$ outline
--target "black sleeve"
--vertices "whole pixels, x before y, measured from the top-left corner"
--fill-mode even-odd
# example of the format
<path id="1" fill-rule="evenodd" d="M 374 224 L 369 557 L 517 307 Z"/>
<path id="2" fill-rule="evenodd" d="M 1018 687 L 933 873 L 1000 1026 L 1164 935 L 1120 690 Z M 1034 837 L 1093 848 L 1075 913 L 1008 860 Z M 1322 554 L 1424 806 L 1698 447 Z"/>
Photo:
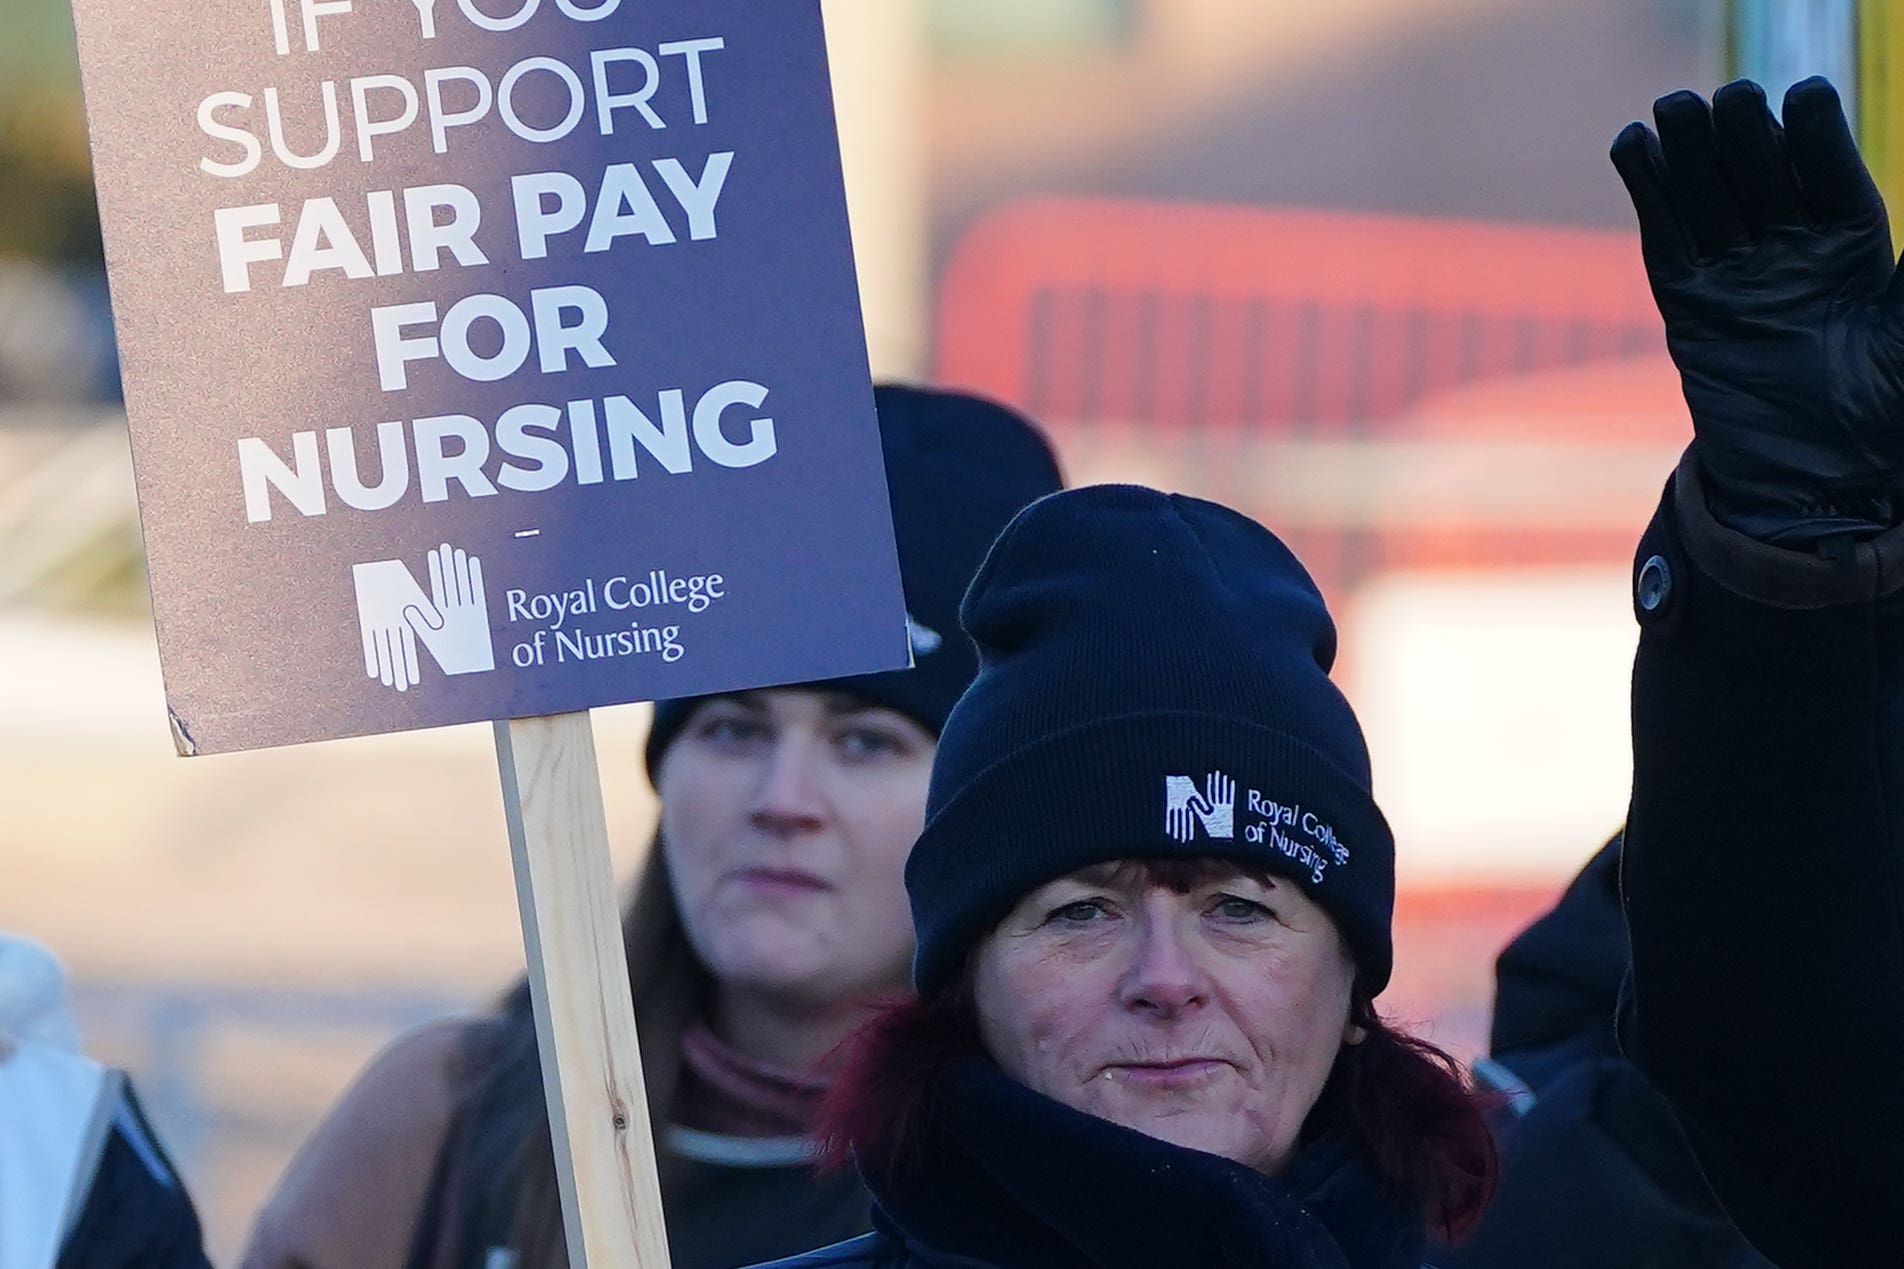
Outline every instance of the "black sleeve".
<path id="1" fill-rule="evenodd" d="M 1904 529 L 1824 558 L 1768 547 L 1721 527 L 1707 514 L 1695 472 L 1682 465 L 1636 557 L 1635 596 L 1642 629 L 1633 682 L 1634 789 L 1621 874 L 1632 945 L 1632 977 L 1621 1029 L 1625 1050 L 1672 1104 L 1720 1201 L 1757 1248 L 1786 1269 L 1895 1263 L 1904 1244 L 1904 593 Z"/>
<path id="2" fill-rule="evenodd" d="M 128 1083 L 79 1218 L 62 1249 L 56 1269 L 210 1269 L 196 1212 L 180 1178 L 163 1152 Z"/>

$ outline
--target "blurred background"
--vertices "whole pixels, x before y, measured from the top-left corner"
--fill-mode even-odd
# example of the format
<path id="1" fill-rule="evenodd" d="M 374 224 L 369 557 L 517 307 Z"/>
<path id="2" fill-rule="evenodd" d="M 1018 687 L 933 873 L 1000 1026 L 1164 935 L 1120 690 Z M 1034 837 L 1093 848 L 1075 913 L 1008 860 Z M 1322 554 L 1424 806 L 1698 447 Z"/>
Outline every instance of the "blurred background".
<path id="1" fill-rule="evenodd" d="M 982 390 L 1025 407 L 1050 427 L 1074 480 L 1135 479 L 1240 505 L 1292 540 L 1328 592 L 1344 634 L 1339 678 L 1364 719 L 1401 855 L 1398 974 L 1386 1004 L 1465 1056 L 1484 1046 L 1492 956 L 1622 821 L 1627 781 L 1628 555 L 1689 432 L 1606 144 L 1662 91 L 1719 82 L 1724 46 L 1714 0 L 826 0 L 874 370 Z M 374 1048 L 410 1022 L 483 1004 L 520 970 L 522 951 L 489 729 L 463 728 L 186 762 L 172 758 L 152 640 L 71 31 L 64 0 L 0 0 L 0 863 L 0 926 L 47 941 L 69 965 L 83 1028 L 96 1054 L 131 1069 L 200 1202 L 215 1258 L 227 1263 L 289 1153 Z M 648 840 L 651 809 L 639 757 L 645 707 L 597 712 L 612 826 L 624 870 Z"/>

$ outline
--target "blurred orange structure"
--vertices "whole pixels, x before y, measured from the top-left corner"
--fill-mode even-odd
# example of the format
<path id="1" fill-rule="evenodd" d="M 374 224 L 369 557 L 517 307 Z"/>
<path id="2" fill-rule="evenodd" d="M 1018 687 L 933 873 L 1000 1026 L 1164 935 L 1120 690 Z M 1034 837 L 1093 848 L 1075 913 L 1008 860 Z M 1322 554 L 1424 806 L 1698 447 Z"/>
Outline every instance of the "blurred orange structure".
<path id="1" fill-rule="evenodd" d="M 1690 435 L 1633 235 L 1619 232 L 1320 210 L 1049 197 L 1007 207 L 979 222 L 954 252 L 943 280 L 937 323 L 936 378 L 1017 404 L 1050 425 L 1067 455 L 1095 474 L 1109 453 L 1128 455 L 1139 476 L 1166 456 L 1173 483 L 1255 510 L 1284 531 L 1329 591 L 1340 593 L 1380 568 L 1608 562 L 1629 550 L 1638 526 L 1630 506 L 1596 512 L 1593 461 L 1656 458 Z M 1313 490 L 1299 497 L 1270 468 L 1336 472 L 1334 504 Z M 1498 507 L 1513 472 L 1552 505 L 1544 515 Z"/>
<path id="2" fill-rule="evenodd" d="M 1170 428 L 1258 426 L 1300 435 L 1361 431 L 1401 415 L 1426 394 L 1478 379 L 1664 351 L 1660 328 L 1631 234 L 1330 211 L 1051 198 L 1011 206 L 983 220 L 963 241 L 944 276 L 938 315 L 937 378 L 1018 404 L 1040 417 L 1075 424 L 1114 422 Z"/>

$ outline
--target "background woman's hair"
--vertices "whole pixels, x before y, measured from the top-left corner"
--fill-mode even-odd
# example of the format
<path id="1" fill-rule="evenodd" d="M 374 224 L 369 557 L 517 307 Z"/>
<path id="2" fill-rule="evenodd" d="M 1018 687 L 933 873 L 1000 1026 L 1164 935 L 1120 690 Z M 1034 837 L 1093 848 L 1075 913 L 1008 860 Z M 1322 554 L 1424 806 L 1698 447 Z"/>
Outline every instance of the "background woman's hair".
<path id="1" fill-rule="evenodd" d="M 436 1236 L 454 1243 L 454 1265 L 479 1263 L 482 1250 L 504 1244 L 517 1252 L 519 1269 L 565 1269 L 567 1261 L 552 1142 L 530 995 L 526 979 L 518 981 L 499 1001 L 494 1016 L 473 1028 L 463 1053 L 451 1129 L 439 1164 Z M 651 1117 L 658 1135 L 664 1130 L 681 1071 L 681 1035 L 701 1011 L 711 990 L 709 977 L 689 944 L 675 904 L 658 832 L 623 917 L 623 937 L 639 1029 L 640 1053 Z"/>
<path id="2" fill-rule="evenodd" d="M 1455 1243 L 1473 1229 L 1493 1194 L 1498 1176 L 1498 1155 L 1486 1113 L 1490 1100 L 1475 1090 L 1451 1055 L 1382 1019 L 1358 985 L 1351 1000 L 1351 1020 L 1367 1033 L 1360 1043 L 1342 1047 L 1322 1093 L 1303 1126 L 1304 1140 L 1338 1130 L 1359 1146 L 1384 1181 L 1418 1208 L 1437 1237 Z M 865 1023 L 839 1050 L 837 1078 L 822 1104 L 817 1127 L 824 1168 L 858 1167 L 870 1175 L 889 1176 L 905 1170 L 921 1145 L 923 1125 L 938 1076 L 956 1060 L 982 1050 L 972 984 L 974 962 L 969 959 L 964 973 L 935 998 L 892 1006 Z M 1188 890 L 1208 868 L 1160 860 L 1143 866 L 1162 884 Z"/>

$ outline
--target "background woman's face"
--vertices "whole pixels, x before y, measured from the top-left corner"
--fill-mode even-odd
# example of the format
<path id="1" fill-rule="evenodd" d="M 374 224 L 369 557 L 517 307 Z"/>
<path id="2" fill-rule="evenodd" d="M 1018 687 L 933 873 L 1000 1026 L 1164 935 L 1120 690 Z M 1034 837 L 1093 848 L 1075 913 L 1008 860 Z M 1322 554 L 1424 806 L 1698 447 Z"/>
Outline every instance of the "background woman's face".
<path id="1" fill-rule="evenodd" d="M 984 1045 L 1008 1075 L 1061 1103 L 1172 1143 L 1220 1155 L 1275 1175 L 1287 1164 L 1306 1116 L 1320 1094 L 1340 1047 L 1352 1032 L 1348 1016 L 1355 967 L 1332 921 L 1296 887 L 1223 866 L 1197 879 L 1184 894 L 1152 881 L 1141 865 L 1128 863 L 1085 869 L 1033 890 L 982 943 L 976 965 L 976 1000 Z"/>
<path id="2" fill-rule="evenodd" d="M 914 720 L 852 696 L 804 689 L 773 689 L 710 699 L 697 707 L 667 752 L 659 777 L 663 840 L 679 910 L 692 945 L 716 980 L 778 997 L 790 1005 L 821 1008 L 855 997 L 905 989 L 913 943 L 902 873 L 905 857 L 921 829 L 935 739 Z"/>

